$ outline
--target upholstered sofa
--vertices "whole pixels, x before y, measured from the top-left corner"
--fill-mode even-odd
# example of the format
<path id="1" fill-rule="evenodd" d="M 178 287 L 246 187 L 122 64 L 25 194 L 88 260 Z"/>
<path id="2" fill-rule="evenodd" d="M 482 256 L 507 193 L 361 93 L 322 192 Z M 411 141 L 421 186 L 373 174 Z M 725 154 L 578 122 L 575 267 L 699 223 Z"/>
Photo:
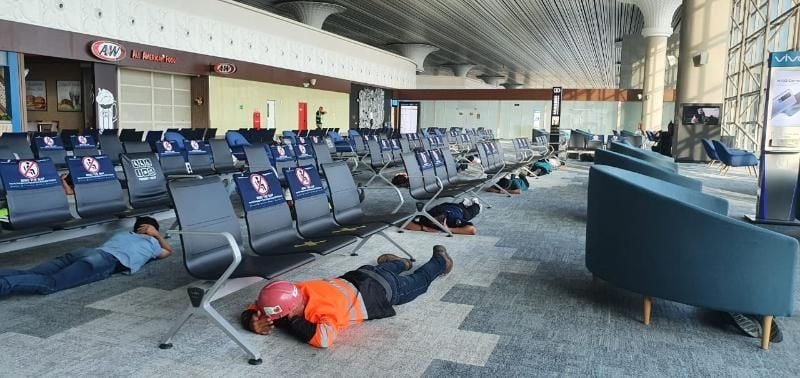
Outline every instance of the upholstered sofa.
<path id="1" fill-rule="evenodd" d="M 586 266 L 593 275 L 615 286 L 644 295 L 644 322 L 649 325 L 651 296 L 714 310 L 762 315 L 764 331 L 761 348 L 768 349 L 772 316 L 789 316 L 793 314 L 798 243 L 795 239 L 727 216 L 727 201 L 661 180 L 611 166 L 595 165 L 590 169 L 588 194 L 586 242 Z M 626 205 L 620 206 L 620 199 L 624 199 Z M 631 232 L 636 232 L 638 237 L 631 237 Z"/>
<path id="2" fill-rule="evenodd" d="M 612 151 L 649 162 L 654 165 L 670 170 L 674 172 L 678 172 L 678 166 L 673 160 L 673 159 L 660 154 L 623 143 L 611 142 L 608 147 Z"/>
<path id="3" fill-rule="evenodd" d="M 605 150 L 600 150 L 595 152 L 595 164 L 611 166 L 638 173 L 691 189 L 702 191 L 702 182 L 698 180 L 683 176 L 675 172 L 653 164 L 649 162 L 611 151 Z"/>

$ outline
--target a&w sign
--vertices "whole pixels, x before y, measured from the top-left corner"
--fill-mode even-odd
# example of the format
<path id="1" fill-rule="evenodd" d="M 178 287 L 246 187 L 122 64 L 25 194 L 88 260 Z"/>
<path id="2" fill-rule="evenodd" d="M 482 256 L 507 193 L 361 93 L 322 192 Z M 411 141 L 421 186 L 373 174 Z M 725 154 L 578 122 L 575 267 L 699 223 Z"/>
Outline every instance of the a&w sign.
<path id="1" fill-rule="evenodd" d="M 97 58 L 105 61 L 114 62 L 122 60 L 125 56 L 125 48 L 114 42 L 102 40 L 91 42 L 90 48 L 91 54 Z"/>

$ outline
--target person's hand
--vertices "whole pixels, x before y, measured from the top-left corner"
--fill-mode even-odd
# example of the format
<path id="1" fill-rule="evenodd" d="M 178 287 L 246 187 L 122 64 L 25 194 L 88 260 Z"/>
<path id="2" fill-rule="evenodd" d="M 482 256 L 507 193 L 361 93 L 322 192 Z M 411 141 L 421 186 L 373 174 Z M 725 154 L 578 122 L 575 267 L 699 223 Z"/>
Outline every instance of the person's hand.
<path id="1" fill-rule="evenodd" d="M 152 225 L 144 224 L 146 225 L 142 225 L 137 229 L 137 233 L 155 237 L 160 235 L 159 231 L 153 226 Z"/>
<path id="2" fill-rule="evenodd" d="M 261 311 L 258 311 L 251 316 L 250 325 L 250 329 L 255 333 L 262 335 L 268 335 L 274 328 L 274 324 L 272 320 L 268 317 L 262 315 Z"/>

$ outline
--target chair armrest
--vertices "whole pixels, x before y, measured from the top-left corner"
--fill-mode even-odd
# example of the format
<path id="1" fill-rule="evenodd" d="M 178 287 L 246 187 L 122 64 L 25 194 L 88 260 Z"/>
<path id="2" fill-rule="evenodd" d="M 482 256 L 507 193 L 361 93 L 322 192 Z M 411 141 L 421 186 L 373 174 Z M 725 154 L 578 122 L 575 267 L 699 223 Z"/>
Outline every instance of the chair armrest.
<path id="1" fill-rule="evenodd" d="M 219 278 L 215 282 L 204 297 L 204 302 L 209 302 L 215 299 L 215 294 L 225 283 L 235 271 L 238 267 L 243 259 L 242 254 L 237 241 L 230 232 L 224 232 L 220 233 L 216 232 L 194 231 L 169 230 L 165 232 L 169 235 L 188 235 L 214 237 L 224 238 L 230 246 L 233 259 L 231 263 Z"/>

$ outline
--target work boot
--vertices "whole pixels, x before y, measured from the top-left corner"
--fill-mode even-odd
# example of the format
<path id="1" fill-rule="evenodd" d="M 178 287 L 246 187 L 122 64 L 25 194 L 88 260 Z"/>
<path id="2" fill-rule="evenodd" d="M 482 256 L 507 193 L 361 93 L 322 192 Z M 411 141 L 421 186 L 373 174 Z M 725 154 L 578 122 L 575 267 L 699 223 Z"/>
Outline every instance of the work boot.
<path id="1" fill-rule="evenodd" d="M 410 270 L 413 264 L 410 260 L 406 258 L 402 258 L 393 254 L 386 253 L 382 255 L 377 258 L 377 264 L 381 264 L 386 263 L 392 261 L 399 260 L 404 263 L 404 271 Z"/>
<path id="2" fill-rule="evenodd" d="M 445 263 L 445 267 L 443 273 L 440 275 L 444 276 L 448 274 L 452 271 L 453 265 L 453 261 L 447 252 L 446 248 L 441 245 L 437 245 L 433 247 L 433 253 L 434 257 L 438 255 L 444 259 Z"/>

